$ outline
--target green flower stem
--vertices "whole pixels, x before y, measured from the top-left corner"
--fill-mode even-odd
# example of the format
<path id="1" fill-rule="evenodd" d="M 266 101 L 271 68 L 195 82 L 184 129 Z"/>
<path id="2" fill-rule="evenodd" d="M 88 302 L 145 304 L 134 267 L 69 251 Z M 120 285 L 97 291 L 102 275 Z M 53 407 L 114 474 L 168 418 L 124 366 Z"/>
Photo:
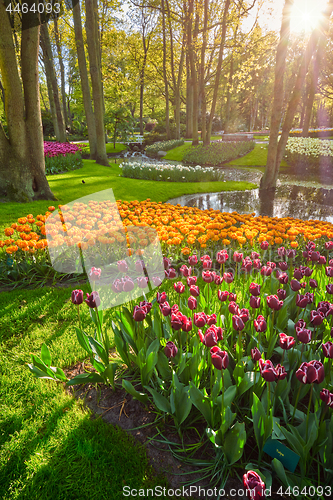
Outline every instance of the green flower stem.
<path id="1" fill-rule="evenodd" d="M 322 410 L 321 420 L 320 418 L 319 430 L 321 426 L 323 421 L 328 409 L 328 405 L 325 405 L 325 407 L 323 411 Z"/>
<path id="2" fill-rule="evenodd" d="M 270 382 L 268 382 L 268 386 L 267 403 L 267 417 L 269 417 L 270 408 L 271 404 L 270 389 Z"/>
<path id="3" fill-rule="evenodd" d="M 306 443 L 308 439 L 308 425 L 310 409 L 311 404 L 312 400 L 313 388 L 313 382 L 311 385 L 310 396 L 310 398 L 307 412 L 306 427 L 306 441 L 305 439 Z"/>
<path id="4" fill-rule="evenodd" d="M 301 389 L 302 386 L 300 384 L 299 389 L 297 393 L 296 399 L 294 407 L 294 409 L 292 417 L 291 425 L 293 425 L 295 413 L 299 398 Z"/>
<path id="5" fill-rule="evenodd" d="M 80 311 L 80 305 L 77 305 L 78 318 L 80 330 L 82 330 L 80 316 L 79 309 Z"/>

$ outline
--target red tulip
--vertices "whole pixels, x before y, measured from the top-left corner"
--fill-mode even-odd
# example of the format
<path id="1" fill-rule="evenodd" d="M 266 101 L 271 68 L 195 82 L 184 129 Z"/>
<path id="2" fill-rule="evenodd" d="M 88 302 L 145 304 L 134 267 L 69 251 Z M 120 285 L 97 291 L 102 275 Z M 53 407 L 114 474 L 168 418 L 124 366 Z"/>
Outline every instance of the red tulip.
<path id="1" fill-rule="evenodd" d="M 144 320 L 142 319 L 145 319 L 147 313 L 145 308 L 141 307 L 136 305 L 133 312 L 133 319 L 139 322 Z"/>
<path id="2" fill-rule="evenodd" d="M 255 251 L 251 251 L 251 255 L 250 256 L 251 260 L 256 260 L 260 259 L 260 257 L 259 253 Z"/>
<path id="3" fill-rule="evenodd" d="M 211 269 L 212 265 L 212 261 L 209 256 L 203 256 L 208 258 L 203 259 L 203 257 L 201 258 L 203 265 L 203 269 L 207 270 Z"/>
<path id="4" fill-rule="evenodd" d="M 199 337 L 201 341 L 204 345 L 208 347 L 212 347 L 216 345 L 218 340 L 216 330 L 215 332 L 212 326 L 211 328 L 207 329 L 205 334 L 204 335 L 200 329 L 198 331 Z"/>
<path id="5" fill-rule="evenodd" d="M 296 376 L 300 382 L 304 384 L 309 383 L 316 383 L 320 384 L 325 379 L 325 373 L 323 364 L 320 361 L 315 360 L 308 362 L 303 362 L 300 367 L 296 372 Z"/>
<path id="6" fill-rule="evenodd" d="M 229 302 L 233 301 L 236 302 L 237 298 L 237 294 L 235 293 L 229 292 L 228 299 Z"/>
<path id="7" fill-rule="evenodd" d="M 277 291 L 277 295 L 280 301 L 281 300 L 285 300 L 286 296 L 286 290 L 282 289 L 278 289 Z"/>
<path id="8" fill-rule="evenodd" d="M 182 265 L 179 270 L 182 276 L 185 277 L 189 277 L 191 275 L 192 269 L 191 267 L 187 267 L 186 265 Z"/>
<path id="9" fill-rule="evenodd" d="M 251 295 L 256 297 L 260 295 L 260 284 L 254 283 L 252 282 L 249 287 L 249 290 Z"/>
<path id="10" fill-rule="evenodd" d="M 176 356 L 178 351 L 177 347 L 176 346 L 173 342 L 169 341 L 168 341 L 165 346 L 164 351 L 165 355 L 169 358 L 172 358 Z"/>
<path id="11" fill-rule="evenodd" d="M 251 296 L 250 299 L 249 304 L 251 308 L 255 309 L 260 307 L 261 298 L 259 297 Z"/>
<path id="12" fill-rule="evenodd" d="M 241 331 L 243 330 L 245 326 L 243 321 L 239 316 L 235 315 L 232 316 L 232 320 L 233 328 L 237 331 Z"/>
<path id="13" fill-rule="evenodd" d="M 202 272 L 202 276 L 203 280 L 207 283 L 210 283 L 214 281 L 214 276 L 211 272 L 207 270 Z M 205 260 L 204 262 L 206 262 Z"/>
<path id="14" fill-rule="evenodd" d="M 234 280 L 234 275 L 230 272 L 226 272 L 228 273 L 224 273 L 223 276 L 224 281 L 228 284 L 232 283 Z"/>
<path id="15" fill-rule="evenodd" d="M 100 279 L 101 273 L 101 269 L 99 268 L 92 267 L 90 271 L 89 276 L 90 280 L 94 281 L 98 281 Z"/>
<path id="16" fill-rule="evenodd" d="M 279 364 L 275 366 L 276 376 L 276 380 L 282 380 L 287 377 L 287 372 L 285 371 L 285 367 L 284 367 Z"/>
<path id="17" fill-rule="evenodd" d="M 243 258 L 243 253 L 240 253 L 235 251 L 233 255 L 233 261 L 238 263 L 242 262 Z"/>
<path id="18" fill-rule="evenodd" d="M 287 350 L 291 349 L 295 344 L 296 342 L 293 336 L 288 336 L 284 333 L 280 333 L 279 336 L 280 337 L 279 341 L 279 345 L 282 349 Z"/>
<path id="19" fill-rule="evenodd" d="M 168 279 L 172 279 L 176 277 L 177 274 L 174 268 L 170 268 L 167 270 L 165 270 L 165 275 Z"/>
<path id="20" fill-rule="evenodd" d="M 272 309 L 277 311 L 281 309 L 283 305 L 283 301 L 279 299 L 277 295 L 270 295 L 272 296 L 267 296 L 267 298 L 266 298 L 268 306 Z"/>
<path id="21" fill-rule="evenodd" d="M 323 350 L 324 356 L 328 358 L 333 359 L 333 343 L 330 341 L 325 342 L 327 343 L 322 344 L 322 348 Z"/>
<path id="22" fill-rule="evenodd" d="M 274 366 L 270 359 L 265 361 L 261 358 L 260 360 L 259 358 L 259 367 L 261 376 L 268 382 L 272 382 L 276 380 L 277 374 L 275 370 Z"/>
<path id="23" fill-rule="evenodd" d="M 190 294 L 194 297 L 198 297 L 200 295 L 200 291 L 199 287 L 195 285 L 191 285 L 189 289 L 190 290 Z"/>
<path id="24" fill-rule="evenodd" d="M 289 277 L 287 273 L 283 272 L 278 276 L 278 279 L 281 285 L 282 284 L 286 284 L 288 283 Z"/>
<path id="25" fill-rule="evenodd" d="M 190 276 L 188 277 L 187 278 L 187 284 L 189 287 L 193 285 L 196 285 L 197 279 L 197 277 L 195 276 Z"/>
<path id="26" fill-rule="evenodd" d="M 217 317 L 215 313 L 214 313 L 210 315 L 207 315 L 207 324 L 210 326 L 215 325 L 217 321 Z"/>
<path id="27" fill-rule="evenodd" d="M 268 241 L 263 241 L 261 244 L 261 249 L 263 250 L 267 250 L 269 246 L 269 245 Z"/>
<path id="28" fill-rule="evenodd" d="M 226 250 L 222 250 L 222 251 L 217 252 L 216 259 L 219 264 L 223 264 L 228 260 L 229 256 Z"/>
<path id="29" fill-rule="evenodd" d="M 198 261 L 197 257 L 196 255 L 192 255 L 188 257 L 188 261 L 191 266 L 194 265 L 196 265 Z"/>
<path id="30" fill-rule="evenodd" d="M 174 288 L 176 292 L 180 294 L 184 293 L 185 289 L 185 285 L 181 282 L 176 282 L 178 283 L 174 283 Z"/>
<path id="31" fill-rule="evenodd" d="M 117 262 L 118 271 L 124 273 L 128 271 L 128 265 L 126 261 L 125 260 L 121 260 Z"/>
<path id="32" fill-rule="evenodd" d="M 177 331 L 181 329 L 183 324 L 183 314 L 179 311 L 176 313 L 171 313 L 171 325 L 174 330 Z"/>
<path id="33" fill-rule="evenodd" d="M 237 302 L 231 301 L 228 306 L 228 309 L 231 314 L 235 314 L 238 315 L 240 311 L 239 305 L 235 303 Z"/>
<path id="34" fill-rule="evenodd" d="M 266 276 L 270 276 L 272 272 L 272 268 L 268 266 L 263 266 L 260 271 L 261 275 Z"/>
<path id="35" fill-rule="evenodd" d="M 193 310 L 197 308 L 197 302 L 196 298 L 191 295 L 188 299 L 188 306 L 190 310 Z"/>
<path id="36" fill-rule="evenodd" d="M 149 313 L 152 307 L 152 303 L 147 301 L 141 301 L 139 304 L 140 307 L 145 309 L 146 313 Z"/>
<path id="37" fill-rule="evenodd" d="M 254 471 L 248 471 L 247 473 L 243 475 L 243 483 L 245 488 L 250 492 L 250 496 L 251 500 L 260 500 L 265 497 L 265 484 L 262 480 L 260 476 Z"/>
<path id="38" fill-rule="evenodd" d="M 83 291 L 78 289 L 77 290 L 73 290 L 71 294 L 71 300 L 73 304 L 78 305 L 82 304 L 83 302 Z"/>
<path id="39" fill-rule="evenodd" d="M 136 279 L 139 288 L 146 288 L 148 285 L 148 278 L 143 276 L 142 277 L 138 277 L 137 280 Z"/>
<path id="40" fill-rule="evenodd" d="M 201 328 L 207 323 L 207 318 L 205 313 L 204 312 L 200 312 L 198 313 L 194 313 L 194 323 L 196 327 Z"/>
<path id="41" fill-rule="evenodd" d="M 327 405 L 331 407 L 333 407 L 333 395 L 328 389 L 324 388 L 320 393 L 320 399 Z"/>
<path id="42" fill-rule="evenodd" d="M 164 317 L 171 315 L 171 308 L 168 302 L 166 301 L 164 302 L 159 304 L 160 310 Z"/>
<path id="43" fill-rule="evenodd" d="M 192 330 L 192 322 L 191 318 L 189 318 L 184 315 L 183 314 L 182 323 L 182 329 L 184 332 L 188 332 Z"/>
<path id="44" fill-rule="evenodd" d="M 211 353 L 211 357 L 212 363 L 214 367 L 220 370 L 225 369 L 228 367 L 229 363 L 229 357 L 227 352 L 220 349 L 216 346 L 213 346 L 210 351 Z"/>
<path id="45" fill-rule="evenodd" d="M 254 326 L 256 331 L 261 333 L 266 331 L 267 327 L 267 324 L 265 318 L 261 315 L 259 315 L 254 321 Z"/>
<path id="46" fill-rule="evenodd" d="M 259 361 L 260 358 L 261 360 L 261 354 L 258 348 L 256 347 L 253 349 L 251 349 L 251 356 L 253 361 Z"/>
<path id="47" fill-rule="evenodd" d="M 229 295 L 229 292 L 228 291 L 224 291 L 218 290 L 218 299 L 222 302 L 226 301 Z"/>
<path id="48" fill-rule="evenodd" d="M 331 241 L 327 241 L 329 242 L 325 242 L 325 249 L 328 250 L 332 250 L 333 248 L 333 242 Z"/>
<path id="49" fill-rule="evenodd" d="M 166 292 L 162 292 L 162 293 L 157 292 L 157 297 L 156 299 L 159 304 L 162 304 L 167 301 L 167 297 Z"/>
<path id="50" fill-rule="evenodd" d="M 326 276 L 331 277 L 333 277 L 333 267 L 326 267 L 325 272 L 326 272 Z"/>

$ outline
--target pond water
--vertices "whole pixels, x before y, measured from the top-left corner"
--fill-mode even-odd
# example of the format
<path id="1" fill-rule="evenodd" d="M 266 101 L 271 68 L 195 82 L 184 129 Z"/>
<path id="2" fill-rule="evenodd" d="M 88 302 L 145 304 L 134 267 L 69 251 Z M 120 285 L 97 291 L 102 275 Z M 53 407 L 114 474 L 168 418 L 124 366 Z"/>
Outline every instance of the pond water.
<path id="1" fill-rule="evenodd" d="M 302 181 L 293 176 L 280 175 L 275 192 L 268 192 L 257 189 L 245 191 L 234 191 L 214 193 L 203 193 L 183 196 L 168 200 L 168 203 L 194 207 L 201 209 L 212 209 L 224 212 L 254 213 L 258 215 L 266 215 L 270 217 L 292 217 L 306 220 L 310 219 L 323 220 L 333 223 L 333 185 L 322 186 L 318 181 Z M 224 180 L 235 180 L 253 182 L 259 184 L 262 173 L 257 170 L 232 169 L 224 170 Z"/>

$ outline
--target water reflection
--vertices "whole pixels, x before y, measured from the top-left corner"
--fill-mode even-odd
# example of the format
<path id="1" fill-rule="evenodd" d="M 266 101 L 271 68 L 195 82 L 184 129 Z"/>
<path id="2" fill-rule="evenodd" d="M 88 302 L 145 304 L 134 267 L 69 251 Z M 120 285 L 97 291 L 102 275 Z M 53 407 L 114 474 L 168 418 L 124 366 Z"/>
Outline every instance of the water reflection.
<path id="1" fill-rule="evenodd" d="M 261 191 L 258 189 L 247 191 L 226 192 L 186 195 L 169 200 L 168 203 L 194 207 L 204 210 L 209 209 L 219 210 L 223 212 L 255 213 L 257 215 L 266 215 L 270 217 L 292 217 L 305 220 L 309 219 L 326 220 L 333 223 L 333 190 L 307 187 L 295 185 L 281 185 L 274 191 Z"/>

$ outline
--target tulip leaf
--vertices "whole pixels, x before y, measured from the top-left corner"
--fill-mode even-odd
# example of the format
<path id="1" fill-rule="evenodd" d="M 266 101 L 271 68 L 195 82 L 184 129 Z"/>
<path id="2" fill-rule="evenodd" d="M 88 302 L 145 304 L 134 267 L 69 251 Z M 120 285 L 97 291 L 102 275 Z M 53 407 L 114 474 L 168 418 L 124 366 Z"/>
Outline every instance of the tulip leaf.
<path id="1" fill-rule="evenodd" d="M 107 365 L 109 362 L 109 358 L 103 346 L 95 339 L 90 336 L 88 338 L 90 347 L 91 347 L 92 352 L 100 358 Z"/>
<path id="2" fill-rule="evenodd" d="M 262 452 L 264 444 L 265 426 L 266 414 L 264 410 L 263 406 L 261 402 L 255 393 L 253 393 L 253 403 L 251 409 L 252 413 L 253 423 L 254 432 L 259 449 Z"/>
<path id="3" fill-rule="evenodd" d="M 48 366 L 52 365 L 51 364 L 51 357 L 50 352 L 46 344 L 44 342 L 41 348 L 41 360 Z"/>
<path id="4" fill-rule="evenodd" d="M 124 325 L 120 324 L 120 328 L 121 328 L 124 339 L 132 348 L 137 355 L 138 351 L 138 348 L 136 344 L 131 335 L 128 334 L 126 330 L 123 326 Z"/>
<path id="5" fill-rule="evenodd" d="M 92 354 L 92 351 L 90 347 L 88 337 L 83 330 L 82 330 L 77 327 L 76 328 L 76 332 L 78 341 L 82 348 L 90 355 Z"/>
<path id="6" fill-rule="evenodd" d="M 223 449 L 224 453 L 229 465 L 231 465 L 238 461 L 241 457 L 243 453 L 244 447 L 246 442 L 246 438 L 245 423 L 236 422 L 236 423 L 229 432 L 225 436 Z"/>
<path id="7" fill-rule="evenodd" d="M 160 346 L 160 344 L 159 339 L 155 339 L 149 346 L 147 350 L 146 358 L 147 357 L 152 353 L 158 353 Z"/>
<path id="8" fill-rule="evenodd" d="M 118 367 L 118 363 L 114 363 L 110 363 L 109 364 L 106 368 L 103 373 L 103 377 L 106 379 L 108 379 L 113 388 L 115 388 L 115 384 L 114 379 L 116 371 Z"/>
<path id="9" fill-rule="evenodd" d="M 137 391 L 129 381 L 125 379 L 123 379 L 122 382 L 122 386 L 128 393 L 132 395 L 132 397 L 136 399 L 145 404 L 148 402 L 148 395 Z"/>
<path id="10" fill-rule="evenodd" d="M 168 358 L 167 357 L 164 353 L 163 351 L 159 351 L 158 354 L 158 358 L 157 362 L 156 367 L 161 376 L 164 381 L 172 379 L 171 378 L 171 370 L 169 366 Z"/>
<path id="11" fill-rule="evenodd" d="M 32 373 L 38 378 L 55 380 L 55 378 L 47 375 L 44 371 L 37 367 L 32 364 L 28 363 L 27 365 Z"/>
<path id="12" fill-rule="evenodd" d="M 157 313 L 152 322 L 152 327 L 154 334 L 160 340 L 162 337 L 163 339 L 163 327 L 162 322 L 158 316 L 158 314 Z"/>
<path id="13" fill-rule="evenodd" d="M 146 389 L 152 394 L 154 402 L 156 406 L 159 410 L 169 414 L 171 414 L 171 406 L 169 402 L 166 397 L 159 393 L 153 389 L 147 386 L 145 386 L 145 390 Z"/>
<path id="14" fill-rule="evenodd" d="M 133 338 L 134 333 L 135 329 L 135 323 L 131 314 L 127 307 L 123 307 L 122 310 L 121 319 L 121 323 L 123 324 L 127 331 L 131 336 Z"/>
<path id="15" fill-rule="evenodd" d="M 235 419 L 236 415 L 236 413 L 233 413 L 229 407 L 226 407 L 225 410 L 222 415 L 222 422 L 220 428 L 220 429 L 222 436 L 228 431 L 231 425 Z"/>
<path id="16" fill-rule="evenodd" d="M 95 359 L 92 360 L 92 366 L 102 375 L 105 370 L 105 366 L 102 362 L 98 361 Z"/>
<path id="17" fill-rule="evenodd" d="M 230 407 L 231 404 L 236 395 L 237 389 L 235 385 L 231 386 L 224 392 L 224 408 L 222 408 L 222 412 L 226 407 Z M 222 401 L 222 395 L 220 395 L 216 400 L 219 406 L 221 407 Z"/>
<path id="18" fill-rule="evenodd" d="M 84 373 L 77 375 L 72 379 L 67 382 L 67 386 L 79 384 L 96 383 L 104 383 L 104 379 L 99 375 L 96 373 Z"/>
<path id="19" fill-rule="evenodd" d="M 199 410 L 206 420 L 209 426 L 213 427 L 212 417 L 211 412 L 211 406 L 210 399 L 203 394 L 191 381 L 190 384 L 190 390 L 189 392 L 191 400 L 194 406 Z"/>
<path id="20" fill-rule="evenodd" d="M 240 396 L 247 391 L 254 385 L 256 379 L 257 382 L 259 380 L 259 376 L 258 372 L 255 372 L 251 371 L 245 373 L 243 378 L 237 388 L 238 392 L 239 397 Z"/>
<path id="21" fill-rule="evenodd" d="M 114 340 L 117 350 L 117 351 L 120 356 L 122 360 L 127 366 L 129 369 L 131 365 L 131 364 L 130 360 L 128 356 L 127 345 L 124 340 L 118 328 L 115 327 L 115 325 L 113 326 L 114 334 Z"/>
<path id="22" fill-rule="evenodd" d="M 276 458 L 275 457 L 272 461 L 272 464 L 275 471 L 280 480 L 283 484 L 285 487 L 290 486 L 285 470 L 281 462 Z"/>

